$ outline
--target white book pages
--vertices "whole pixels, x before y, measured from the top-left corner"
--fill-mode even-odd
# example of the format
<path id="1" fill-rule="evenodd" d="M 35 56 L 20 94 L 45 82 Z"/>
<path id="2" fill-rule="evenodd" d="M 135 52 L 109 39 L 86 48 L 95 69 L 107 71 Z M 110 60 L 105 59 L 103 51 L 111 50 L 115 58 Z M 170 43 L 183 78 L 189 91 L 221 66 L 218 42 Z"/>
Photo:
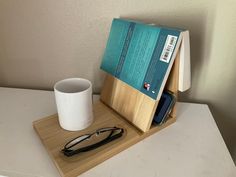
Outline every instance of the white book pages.
<path id="1" fill-rule="evenodd" d="M 189 31 L 186 31 L 182 32 L 182 42 L 180 48 L 180 56 L 179 73 L 179 81 L 178 90 L 182 92 L 186 91 L 187 90 L 191 87 L 191 78 L 190 53 L 190 42 Z"/>

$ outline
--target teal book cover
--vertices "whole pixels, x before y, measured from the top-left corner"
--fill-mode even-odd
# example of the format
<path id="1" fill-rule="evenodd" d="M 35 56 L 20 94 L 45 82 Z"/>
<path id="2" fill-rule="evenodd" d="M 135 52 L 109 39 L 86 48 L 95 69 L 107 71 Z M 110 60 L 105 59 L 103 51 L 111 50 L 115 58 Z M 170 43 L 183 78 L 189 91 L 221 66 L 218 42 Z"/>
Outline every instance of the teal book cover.
<path id="1" fill-rule="evenodd" d="M 103 58 L 101 65 L 101 69 L 119 79 L 123 81 L 129 85 L 156 100 L 158 94 L 160 90 L 170 62 L 180 36 L 181 30 L 150 25 L 145 24 L 137 22 L 120 19 L 114 19 L 112 23 L 109 36 Z"/>

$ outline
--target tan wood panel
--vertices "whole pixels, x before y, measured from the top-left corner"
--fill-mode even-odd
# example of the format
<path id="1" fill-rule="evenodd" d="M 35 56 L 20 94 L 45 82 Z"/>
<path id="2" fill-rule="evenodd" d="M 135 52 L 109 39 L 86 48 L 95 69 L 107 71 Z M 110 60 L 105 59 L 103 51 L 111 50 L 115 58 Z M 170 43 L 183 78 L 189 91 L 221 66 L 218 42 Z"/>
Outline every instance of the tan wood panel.
<path id="1" fill-rule="evenodd" d="M 93 124 L 85 130 L 74 132 L 64 130 L 59 126 L 58 119 L 57 115 L 53 115 L 34 122 L 33 126 L 56 166 L 63 177 L 75 177 L 111 157 L 127 148 L 148 136 L 160 130 L 174 122 L 176 118 L 169 118 L 167 122 L 160 126 L 152 126 L 150 130 L 146 133 L 141 132 L 119 115 L 100 101 L 98 101 L 94 106 L 94 114 L 95 120 Z M 71 157 L 65 157 L 60 151 L 65 143 L 75 137 L 86 133 L 90 133 L 94 131 L 99 128 L 110 126 L 117 126 L 125 128 L 125 135 L 120 139 L 114 141 L 99 148 L 98 149 Z"/>
<path id="2" fill-rule="evenodd" d="M 151 121 L 150 117 L 153 117 L 158 101 L 155 100 L 146 95 L 139 91 L 133 88 L 124 82 L 110 75 L 107 75 L 104 84 L 101 94 L 101 100 L 110 107 L 112 108 L 129 121 L 135 125 L 144 132 L 148 131 L 150 127 L 151 123 Z"/>

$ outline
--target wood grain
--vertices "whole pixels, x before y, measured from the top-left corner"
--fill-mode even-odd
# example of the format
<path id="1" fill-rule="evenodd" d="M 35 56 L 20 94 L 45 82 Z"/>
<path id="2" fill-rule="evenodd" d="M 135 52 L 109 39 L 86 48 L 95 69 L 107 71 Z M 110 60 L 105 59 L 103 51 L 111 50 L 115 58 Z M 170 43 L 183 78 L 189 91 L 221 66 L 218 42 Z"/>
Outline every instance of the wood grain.
<path id="1" fill-rule="evenodd" d="M 39 136 L 41 140 L 59 171 L 62 177 L 75 177 L 109 158 L 122 151 L 145 138 L 150 135 L 164 128 L 174 122 L 176 118 L 169 118 L 167 122 L 160 126 L 152 126 L 149 132 L 143 133 L 128 122 L 122 117 L 115 112 L 104 104 L 99 101 L 94 104 L 94 114 L 95 120 L 93 124 L 85 130 L 74 132 L 67 131 L 61 128 L 59 124 L 57 115 L 53 115 L 34 122 L 33 123 L 34 128 Z M 92 151 L 81 154 L 71 157 L 65 157 L 60 151 L 63 147 L 66 142 L 72 139 L 77 136 L 87 133 L 91 133 L 97 129 L 104 127 L 112 127 L 117 126 L 121 127 L 125 129 L 125 133 L 123 137 Z"/>
<path id="2" fill-rule="evenodd" d="M 137 126 L 138 128 L 144 132 L 148 131 L 150 127 L 151 123 L 151 119 L 148 118 L 155 116 L 154 115 L 154 110 L 155 110 L 158 103 L 159 102 L 147 96 L 141 92 L 133 88 L 124 82 L 110 75 L 107 75 L 105 80 L 100 99 L 106 104 L 128 120 L 130 122 Z"/>

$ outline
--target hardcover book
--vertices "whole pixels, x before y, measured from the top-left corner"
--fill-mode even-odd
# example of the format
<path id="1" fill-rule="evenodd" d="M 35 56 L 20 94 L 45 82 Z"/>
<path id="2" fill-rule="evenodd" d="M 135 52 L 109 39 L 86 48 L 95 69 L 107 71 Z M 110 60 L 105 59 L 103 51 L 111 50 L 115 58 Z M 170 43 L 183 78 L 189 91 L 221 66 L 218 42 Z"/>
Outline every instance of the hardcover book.
<path id="1" fill-rule="evenodd" d="M 170 71 L 179 48 L 184 30 L 144 24 L 143 23 L 120 19 L 114 19 L 111 26 L 110 33 L 101 66 L 101 69 L 126 83 L 136 89 L 147 95 L 153 99 L 159 100 Z"/>

